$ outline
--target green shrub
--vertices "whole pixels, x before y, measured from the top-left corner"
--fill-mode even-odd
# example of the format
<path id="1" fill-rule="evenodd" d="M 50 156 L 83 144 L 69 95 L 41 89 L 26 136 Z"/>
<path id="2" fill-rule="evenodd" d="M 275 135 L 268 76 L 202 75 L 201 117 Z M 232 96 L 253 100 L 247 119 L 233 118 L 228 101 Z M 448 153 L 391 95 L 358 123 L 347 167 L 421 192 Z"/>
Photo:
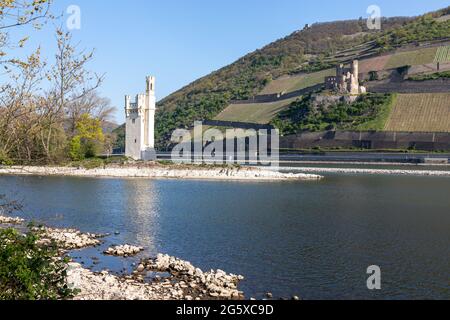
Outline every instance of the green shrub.
<path id="1" fill-rule="evenodd" d="M 85 155 L 84 154 L 82 148 L 81 141 L 80 137 L 77 136 L 71 139 L 69 146 L 69 155 L 72 161 L 79 161 L 83 160 Z"/>
<path id="2" fill-rule="evenodd" d="M 71 297 L 75 292 L 69 289 L 67 285 L 67 260 L 59 258 L 58 252 L 55 244 L 47 246 L 37 245 L 38 235 L 31 230 L 25 235 L 20 234 L 17 230 L 13 229 L 0 230 L 0 300 L 48 300 L 65 299 Z"/>
<path id="3" fill-rule="evenodd" d="M 13 165 L 14 163 L 4 152 L 0 151 L 0 165 L 9 166 Z"/>
<path id="4" fill-rule="evenodd" d="M 446 79 L 450 79 L 450 71 L 443 71 L 445 72 L 440 72 L 431 74 L 419 75 L 409 77 L 408 80 L 415 81 L 424 81 L 431 80 Z"/>
<path id="5" fill-rule="evenodd" d="M 83 147 L 83 151 L 85 158 L 95 158 L 99 152 L 100 146 L 99 144 L 93 141 L 89 140 L 88 140 L 84 142 Z"/>

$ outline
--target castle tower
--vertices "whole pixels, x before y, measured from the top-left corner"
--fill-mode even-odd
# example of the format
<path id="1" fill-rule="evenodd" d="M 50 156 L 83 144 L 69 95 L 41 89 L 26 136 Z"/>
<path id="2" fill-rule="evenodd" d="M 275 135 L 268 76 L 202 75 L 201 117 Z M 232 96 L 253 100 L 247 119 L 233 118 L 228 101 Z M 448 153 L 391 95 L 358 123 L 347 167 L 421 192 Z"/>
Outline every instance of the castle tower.
<path id="1" fill-rule="evenodd" d="M 126 146 L 125 154 L 126 156 L 135 160 L 141 160 L 148 161 L 156 159 L 154 132 L 155 128 L 156 99 L 155 94 L 155 77 L 147 77 L 146 82 L 146 90 L 145 94 L 138 94 L 136 97 L 135 102 L 131 102 L 131 97 L 126 95 L 125 100 L 126 126 Z"/>
<path id="2" fill-rule="evenodd" d="M 354 60 L 352 64 L 352 67 L 350 85 L 349 90 L 350 94 L 357 95 L 359 94 L 359 64 L 358 60 Z"/>
<path id="3" fill-rule="evenodd" d="M 359 80 L 359 62 L 358 60 L 354 60 L 352 64 L 352 73 L 356 78 L 356 80 Z"/>

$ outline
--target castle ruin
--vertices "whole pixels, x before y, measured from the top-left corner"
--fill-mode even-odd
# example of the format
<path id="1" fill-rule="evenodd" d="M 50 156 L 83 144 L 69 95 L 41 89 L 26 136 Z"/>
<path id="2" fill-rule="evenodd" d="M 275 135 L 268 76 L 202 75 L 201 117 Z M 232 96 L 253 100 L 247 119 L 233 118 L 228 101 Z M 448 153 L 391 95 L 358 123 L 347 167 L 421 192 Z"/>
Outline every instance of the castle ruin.
<path id="1" fill-rule="evenodd" d="M 358 60 L 354 60 L 352 63 L 350 68 L 345 68 L 343 64 L 337 65 L 336 70 L 336 76 L 325 77 L 325 81 L 326 89 L 331 90 L 343 94 L 357 95 L 366 93 L 366 87 L 360 86 L 359 79 L 359 64 Z"/>

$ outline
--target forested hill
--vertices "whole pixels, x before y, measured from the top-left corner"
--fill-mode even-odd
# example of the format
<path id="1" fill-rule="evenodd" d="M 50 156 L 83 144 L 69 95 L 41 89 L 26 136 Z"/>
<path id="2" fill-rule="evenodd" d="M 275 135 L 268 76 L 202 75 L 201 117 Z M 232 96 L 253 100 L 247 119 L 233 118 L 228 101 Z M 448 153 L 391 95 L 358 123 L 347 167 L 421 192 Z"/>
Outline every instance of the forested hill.
<path id="1" fill-rule="evenodd" d="M 382 52 L 411 43 L 435 40 L 450 37 L 450 19 L 440 23 L 438 18 L 450 14 L 450 7 L 415 18 L 405 17 L 385 18 L 382 22 L 382 30 L 376 31 L 368 30 L 364 19 L 315 24 L 308 26 L 243 57 L 235 62 L 192 83 L 167 97 L 158 103 L 158 110 L 156 124 L 158 147 L 163 150 L 166 146 L 172 131 L 177 128 L 190 127 L 195 120 L 211 119 L 223 110 L 231 100 L 240 99 L 246 99 L 256 94 L 268 83 L 281 75 L 304 72 L 310 72 L 325 69 L 334 65 L 336 55 L 363 44 L 375 52 Z"/>

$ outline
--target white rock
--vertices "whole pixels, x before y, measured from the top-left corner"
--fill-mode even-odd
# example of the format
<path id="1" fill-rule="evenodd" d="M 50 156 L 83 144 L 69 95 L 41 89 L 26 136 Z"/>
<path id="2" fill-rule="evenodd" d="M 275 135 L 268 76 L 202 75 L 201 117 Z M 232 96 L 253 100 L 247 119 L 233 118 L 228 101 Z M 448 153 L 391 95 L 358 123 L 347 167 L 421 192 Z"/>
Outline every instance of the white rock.
<path id="1" fill-rule="evenodd" d="M 16 217 L 8 217 L 0 215 L 0 224 L 6 224 L 17 225 L 21 224 L 26 220 Z"/>

